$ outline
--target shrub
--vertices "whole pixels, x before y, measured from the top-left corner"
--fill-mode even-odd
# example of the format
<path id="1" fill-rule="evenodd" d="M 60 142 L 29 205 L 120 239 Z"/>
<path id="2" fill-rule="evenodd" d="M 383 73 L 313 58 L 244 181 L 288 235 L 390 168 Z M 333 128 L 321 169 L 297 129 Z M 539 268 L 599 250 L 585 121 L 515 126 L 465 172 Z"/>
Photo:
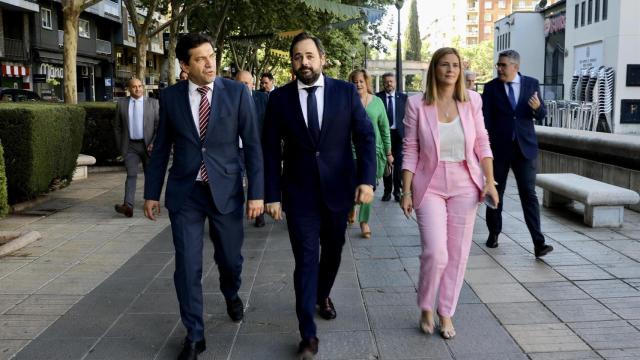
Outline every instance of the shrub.
<path id="1" fill-rule="evenodd" d="M 0 142 L 0 217 L 1 217 L 7 214 L 9 209 L 8 203 L 7 186 L 7 180 L 5 170 L 5 165 L 3 153 L 4 153 L 3 148 Z"/>
<path id="2" fill-rule="evenodd" d="M 114 134 L 113 123 L 115 116 L 116 104 L 109 102 L 96 102 L 94 103 L 85 103 L 81 104 L 86 113 L 84 138 L 81 153 L 95 157 L 97 165 L 110 165 L 121 162 L 119 149 L 117 149 Z"/>
<path id="3" fill-rule="evenodd" d="M 8 199 L 10 204 L 32 198 L 42 193 L 47 192 L 52 184 L 65 184 L 71 181 L 81 147 L 84 130 L 84 109 L 78 106 L 57 104 L 30 104 L 20 103 L 18 104 L 0 104 L 0 139 L 4 147 L 8 194 Z"/>

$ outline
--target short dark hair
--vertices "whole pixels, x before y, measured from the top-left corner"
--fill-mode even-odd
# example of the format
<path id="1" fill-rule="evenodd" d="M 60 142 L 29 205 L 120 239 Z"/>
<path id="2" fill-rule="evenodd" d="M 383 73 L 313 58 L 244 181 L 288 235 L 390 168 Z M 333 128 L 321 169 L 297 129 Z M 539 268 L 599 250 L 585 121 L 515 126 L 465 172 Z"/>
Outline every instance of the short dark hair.
<path id="1" fill-rule="evenodd" d="M 324 55 L 325 51 L 323 46 L 320 40 L 316 37 L 306 32 L 301 32 L 301 33 L 295 36 L 292 41 L 290 48 L 290 57 L 293 58 L 293 50 L 295 45 L 300 42 L 306 40 L 312 40 L 315 44 L 317 48 L 320 55 Z"/>
<path id="2" fill-rule="evenodd" d="M 267 77 L 269 80 L 273 81 L 274 79 L 273 75 L 269 72 L 265 72 L 261 74 L 260 79 L 265 78 L 263 77 Z"/>
<path id="3" fill-rule="evenodd" d="M 383 74 L 382 77 L 384 79 L 388 77 L 394 77 L 395 79 L 395 74 L 391 72 L 387 72 Z"/>
<path id="4" fill-rule="evenodd" d="M 190 59 L 189 50 L 196 48 L 205 43 L 209 43 L 213 48 L 213 43 L 212 39 L 208 36 L 204 34 L 198 33 L 188 33 L 180 36 L 175 50 L 177 59 L 181 62 L 188 64 Z"/>
<path id="5" fill-rule="evenodd" d="M 513 50 L 506 50 L 499 53 L 499 57 L 506 57 L 510 59 L 513 63 L 519 64 L 520 62 L 520 55 L 517 51 Z"/>

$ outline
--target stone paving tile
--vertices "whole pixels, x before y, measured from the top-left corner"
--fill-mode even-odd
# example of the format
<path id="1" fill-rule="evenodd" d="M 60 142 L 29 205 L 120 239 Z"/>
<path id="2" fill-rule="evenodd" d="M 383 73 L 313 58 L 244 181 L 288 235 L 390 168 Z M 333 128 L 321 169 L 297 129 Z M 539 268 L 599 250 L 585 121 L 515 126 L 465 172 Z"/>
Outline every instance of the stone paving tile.
<path id="1" fill-rule="evenodd" d="M 596 350 L 624 348 L 631 348 L 640 345 L 640 331 L 629 325 L 626 321 L 619 320 L 617 321 L 579 322 L 580 323 L 568 323 L 568 326 L 573 330 L 589 345 Z"/>
<path id="2" fill-rule="evenodd" d="M 444 341 L 437 336 L 428 336 L 421 333 L 416 326 L 415 328 L 399 329 L 379 329 L 374 331 L 375 337 L 380 353 L 381 359 L 393 359 L 397 360 L 414 359 L 447 360 L 452 360 L 453 358 L 450 354 Z"/>
<path id="3" fill-rule="evenodd" d="M 8 310 L 12 308 L 23 300 L 27 298 L 28 296 L 29 295 L 5 294 L 0 294 L 0 314 L 3 314 Z"/>
<path id="4" fill-rule="evenodd" d="M 520 283 L 509 283 L 505 284 L 471 284 L 472 288 L 481 300 L 485 303 L 500 303 L 523 302 L 535 301 L 535 299 Z"/>
<path id="5" fill-rule="evenodd" d="M 631 349 L 627 349 L 605 350 L 601 350 L 597 352 L 605 359 L 610 360 L 636 360 L 640 358 L 640 348 L 633 348 Z"/>
<path id="6" fill-rule="evenodd" d="M 56 317 L 47 315 L 8 315 L 0 315 L 0 339 L 9 340 L 29 340 L 33 339 L 46 327 L 55 321 Z"/>
<path id="7" fill-rule="evenodd" d="M 415 288 L 411 287 L 392 287 L 388 288 L 371 288 L 362 290 L 362 296 L 367 307 L 388 305 L 399 306 L 416 306 L 416 301 L 417 294 Z"/>
<path id="8" fill-rule="evenodd" d="M 544 304 L 557 316 L 564 322 L 592 321 L 613 320 L 618 320 L 619 317 L 599 302 L 593 299 L 578 299 L 575 300 L 544 301 Z"/>
<path id="9" fill-rule="evenodd" d="M 603 358 L 596 353 L 592 351 L 569 351 L 565 352 L 551 352 L 529 353 L 531 360 L 600 360 Z"/>
<path id="10" fill-rule="evenodd" d="M 75 338 L 48 340 L 37 339 L 31 343 L 13 359 L 18 360 L 61 360 L 80 359 L 89 352 L 98 339 L 96 338 L 78 337 Z M 0 359 L 2 359 L 1 354 Z"/>
<path id="11" fill-rule="evenodd" d="M 527 353 L 542 352 L 576 351 L 589 350 L 589 347 L 564 324 L 530 324 L 526 325 L 507 325 L 506 329 L 516 341 Z"/>
<path id="12" fill-rule="evenodd" d="M 32 295 L 24 300 L 5 313 L 16 315 L 22 314 L 27 315 L 58 315 L 60 316 L 67 312 L 81 297 L 74 295 Z"/>
<path id="13" fill-rule="evenodd" d="M 629 297 L 625 298 L 615 298 L 601 299 L 602 303 L 614 312 L 624 319 L 633 319 L 635 320 L 640 319 L 640 297 Z"/>
<path id="14" fill-rule="evenodd" d="M 560 282 L 538 283 L 524 283 L 523 285 L 536 297 L 541 301 L 554 300 L 585 299 L 589 299 L 591 297 L 572 283 L 567 281 L 562 281 Z"/>
<path id="15" fill-rule="evenodd" d="M 472 285 L 489 284 L 516 283 L 516 281 L 507 271 L 501 268 L 472 268 L 466 270 L 465 277 L 465 281 Z"/>
<path id="16" fill-rule="evenodd" d="M 541 262 L 535 262 L 529 266 L 523 267 L 524 266 L 514 267 L 508 267 L 507 270 L 519 283 L 531 282 L 549 282 L 566 280 L 566 279 L 549 266 Z"/>
<path id="17" fill-rule="evenodd" d="M 367 313 L 369 320 L 372 329 L 390 329 L 413 328 L 417 328 L 420 317 L 420 309 L 415 305 L 408 306 L 388 305 L 383 306 L 367 306 Z"/>
<path id="18" fill-rule="evenodd" d="M 502 324 L 507 325 L 540 324 L 547 324 L 558 323 L 559 321 L 553 314 L 540 303 L 536 301 L 536 302 L 503 303 L 488 304 L 489 308 Z"/>
<path id="19" fill-rule="evenodd" d="M 575 281 L 580 280 L 593 280 L 608 279 L 612 279 L 615 277 L 610 274 L 606 272 L 599 267 L 594 265 L 578 265 L 574 266 L 555 266 L 554 269 L 558 272 L 564 276 L 569 280 Z"/>
<path id="20" fill-rule="evenodd" d="M 640 296 L 640 291 L 619 280 L 592 280 L 588 281 L 577 281 L 574 283 L 591 296 L 597 299 L 608 298 L 627 297 Z"/>

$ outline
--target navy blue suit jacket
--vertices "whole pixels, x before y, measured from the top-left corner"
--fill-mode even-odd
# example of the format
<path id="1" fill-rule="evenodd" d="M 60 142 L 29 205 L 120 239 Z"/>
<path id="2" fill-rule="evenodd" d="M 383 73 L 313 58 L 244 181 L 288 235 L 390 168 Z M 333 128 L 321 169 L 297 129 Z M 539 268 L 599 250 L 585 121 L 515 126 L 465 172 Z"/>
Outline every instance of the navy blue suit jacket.
<path id="1" fill-rule="evenodd" d="M 538 145 L 534 125 L 534 119 L 541 120 L 546 116 L 546 108 L 543 101 L 539 109 L 535 112 L 528 104 L 529 98 L 537 91 L 540 100 L 542 96 L 537 79 L 521 75 L 520 93 L 515 110 L 511 106 L 504 83 L 498 77 L 485 84 L 482 96 L 485 125 L 488 132 L 494 157 L 498 160 L 512 154 L 512 138 L 515 126 L 515 134 L 522 153 L 526 159 L 536 159 L 538 150 Z"/>
<path id="2" fill-rule="evenodd" d="M 317 212 L 313 202 L 321 201 L 330 211 L 346 211 L 353 205 L 356 186 L 360 184 L 375 184 L 376 163 L 375 152 L 375 136 L 372 124 L 368 118 L 353 84 L 325 77 L 324 96 L 324 108 L 320 138 L 317 145 L 310 134 L 302 113 L 296 80 L 273 91 L 269 97 L 263 134 L 263 149 L 265 161 L 265 203 L 282 202 L 283 210 L 293 212 L 298 215 L 311 214 Z M 352 150 L 352 140 L 357 154 L 357 173 Z M 284 169 L 280 168 L 283 160 Z"/>
<path id="3" fill-rule="evenodd" d="M 212 97 L 212 108 L 205 140 L 200 140 L 189 104 L 188 81 L 182 81 L 162 91 L 160 95 L 160 120 L 151 158 L 147 166 L 145 176 L 145 200 L 159 200 L 171 151 L 173 146 L 173 160 L 167 181 L 166 206 L 172 212 L 179 211 L 194 186 L 201 163 L 204 159 L 212 195 L 216 208 L 223 214 L 228 214 L 243 205 L 244 199 L 240 159 L 238 149 L 238 136 L 242 139 L 244 147 L 249 199 L 263 199 L 264 191 L 263 159 L 255 109 L 250 92 L 244 84 L 219 77 L 215 79 Z"/>
<path id="4" fill-rule="evenodd" d="M 253 98 L 256 110 L 257 118 L 259 132 L 261 135 L 264 123 L 264 119 L 269 96 L 268 97 L 267 93 L 253 90 L 252 93 L 252 98 Z"/>
<path id="5" fill-rule="evenodd" d="M 400 93 L 396 91 L 395 94 L 395 113 L 396 123 L 395 125 L 399 135 L 404 139 L 404 123 L 405 109 L 408 96 L 404 93 Z M 376 95 L 383 101 L 386 111 L 387 107 L 387 95 L 385 91 L 376 93 Z"/>

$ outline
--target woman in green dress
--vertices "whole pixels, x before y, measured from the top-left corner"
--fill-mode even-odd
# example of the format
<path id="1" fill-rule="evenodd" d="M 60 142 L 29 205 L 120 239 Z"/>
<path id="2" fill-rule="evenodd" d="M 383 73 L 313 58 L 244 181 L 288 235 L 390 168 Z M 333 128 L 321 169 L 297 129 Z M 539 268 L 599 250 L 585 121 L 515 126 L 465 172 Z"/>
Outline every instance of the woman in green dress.
<path id="1" fill-rule="evenodd" d="M 393 164 L 393 157 L 391 153 L 391 146 L 389 124 L 384 105 L 381 99 L 373 95 L 370 77 L 364 68 L 353 71 L 349 76 L 349 81 L 355 85 L 363 105 L 372 124 L 374 129 L 376 142 L 376 159 L 377 164 L 376 179 L 382 178 L 387 163 Z M 367 239 L 371 237 L 371 230 L 368 223 L 371 211 L 371 204 L 361 204 L 358 218 L 363 237 Z M 355 222 L 355 207 L 349 216 L 349 223 Z"/>

